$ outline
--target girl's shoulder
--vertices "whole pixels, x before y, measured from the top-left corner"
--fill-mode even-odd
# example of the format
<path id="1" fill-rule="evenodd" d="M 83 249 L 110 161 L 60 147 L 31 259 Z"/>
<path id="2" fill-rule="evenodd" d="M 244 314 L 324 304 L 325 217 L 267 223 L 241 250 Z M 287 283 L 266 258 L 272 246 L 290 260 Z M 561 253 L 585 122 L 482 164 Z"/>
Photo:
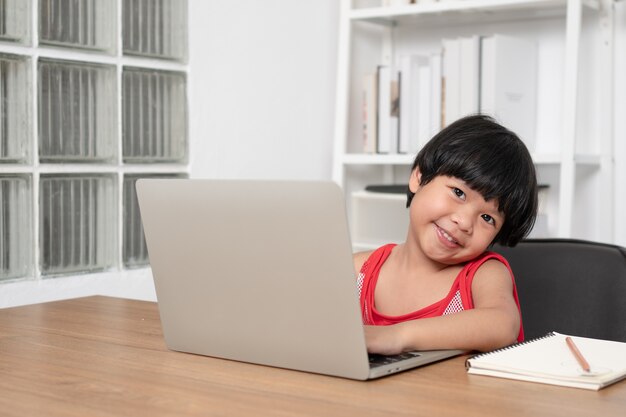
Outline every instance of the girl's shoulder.
<path id="1" fill-rule="evenodd" d="M 483 267 L 487 265 L 491 268 L 501 269 L 502 268 L 509 269 L 510 271 L 510 266 L 507 260 L 503 256 L 496 252 L 486 251 L 472 260 L 465 264 L 464 268 L 474 272 L 480 268 L 483 269 Z"/>
<path id="2" fill-rule="evenodd" d="M 382 246 L 374 250 L 353 253 L 354 266 L 357 272 L 361 271 L 365 263 L 371 258 L 375 264 L 380 261 L 384 262 L 394 248 L 398 245 L 394 243 L 390 243 Z"/>
<path id="3" fill-rule="evenodd" d="M 369 250 L 371 251 L 366 251 L 358 252 L 354 253 L 353 256 L 354 267 L 357 273 L 361 270 L 363 265 L 371 255 L 374 251 L 375 250 Z"/>
<path id="4" fill-rule="evenodd" d="M 474 266 L 473 271 L 469 271 L 469 277 L 473 291 L 482 288 L 494 286 L 499 287 L 503 287 L 510 291 L 510 286 L 514 284 L 514 278 L 513 273 L 506 259 L 497 253 L 490 252 L 479 258 Z"/>

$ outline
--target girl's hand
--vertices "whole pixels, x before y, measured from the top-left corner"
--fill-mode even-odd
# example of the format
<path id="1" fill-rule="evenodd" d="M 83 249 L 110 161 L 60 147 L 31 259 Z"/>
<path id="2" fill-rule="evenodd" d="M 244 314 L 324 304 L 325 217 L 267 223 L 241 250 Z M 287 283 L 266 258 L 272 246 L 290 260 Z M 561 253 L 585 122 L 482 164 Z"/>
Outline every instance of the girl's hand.
<path id="1" fill-rule="evenodd" d="M 374 326 L 368 325 L 364 326 L 366 343 L 367 349 L 369 353 L 373 353 L 385 355 L 391 355 L 403 353 L 404 345 L 402 341 L 401 324 L 395 324 L 397 325 L 381 326 Z"/>

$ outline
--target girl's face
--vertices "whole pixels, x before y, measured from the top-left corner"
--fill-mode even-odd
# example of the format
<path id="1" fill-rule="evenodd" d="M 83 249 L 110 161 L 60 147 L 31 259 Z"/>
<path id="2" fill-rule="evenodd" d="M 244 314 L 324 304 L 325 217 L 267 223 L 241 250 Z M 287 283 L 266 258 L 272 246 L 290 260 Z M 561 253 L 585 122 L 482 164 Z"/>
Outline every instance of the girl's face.
<path id="1" fill-rule="evenodd" d="M 425 185 L 420 185 L 421 174 L 417 167 L 411 174 L 408 187 L 415 194 L 410 205 L 410 229 L 408 239 L 415 241 L 423 253 L 433 261 L 448 265 L 463 263 L 470 260 L 484 252 L 497 235 L 504 222 L 504 214 L 498 211 L 497 200 L 486 201 L 480 193 L 471 189 L 464 181 L 455 177 L 437 176 Z"/>

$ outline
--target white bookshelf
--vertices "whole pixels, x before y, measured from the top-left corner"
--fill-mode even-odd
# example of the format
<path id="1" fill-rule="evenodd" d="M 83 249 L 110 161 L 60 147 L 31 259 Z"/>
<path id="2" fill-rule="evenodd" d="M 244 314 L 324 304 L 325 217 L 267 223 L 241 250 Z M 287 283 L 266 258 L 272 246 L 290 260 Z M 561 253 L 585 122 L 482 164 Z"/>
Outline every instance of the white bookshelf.
<path id="1" fill-rule="evenodd" d="M 530 150 L 537 167 L 539 182 L 550 185 L 541 224 L 546 229 L 540 236 L 573 237 L 612 242 L 614 238 L 612 229 L 613 211 L 613 104 L 612 100 L 613 58 L 613 0 L 469 0 L 419 1 L 415 4 L 382 7 L 381 1 L 342 0 L 340 15 L 333 172 L 333 179 L 345 189 L 355 249 L 372 247 L 390 240 L 403 240 L 405 235 L 389 236 L 371 230 L 371 223 L 384 222 L 394 231 L 406 219 L 381 213 L 381 196 L 362 191 L 367 184 L 406 183 L 415 154 L 365 154 L 360 152 L 362 122 L 360 108 L 362 77 L 381 63 L 397 70 L 398 56 L 403 53 L 431 53 L 439 50 L 442 38 L 499 33 L 532 39 L 538 44 L 537 131 L 534 148 Z M 398 207 L 404 207 L 406 197 L 397 195 L 387 214 L 397 213 Z"/>

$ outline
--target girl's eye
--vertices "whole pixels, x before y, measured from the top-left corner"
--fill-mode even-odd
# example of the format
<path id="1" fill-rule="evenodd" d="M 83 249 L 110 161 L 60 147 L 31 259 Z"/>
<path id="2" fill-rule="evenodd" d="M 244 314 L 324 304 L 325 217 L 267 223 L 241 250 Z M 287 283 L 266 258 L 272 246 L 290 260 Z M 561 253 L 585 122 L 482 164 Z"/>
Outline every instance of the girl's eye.
<path id="1" fill-rule="evenodd" d="M 495 219 L 491 216 L 487 214 L 482 214 L 481 216 L 488 224 L 495 225 Z"/>
<path id="2" fill-rule="evenodd" d="M 454 194 L 458 197 L 462 199 L 465 199 L 465 194 L 461 189 L 454 187 L 453 186 L 452 190 Z"/>

